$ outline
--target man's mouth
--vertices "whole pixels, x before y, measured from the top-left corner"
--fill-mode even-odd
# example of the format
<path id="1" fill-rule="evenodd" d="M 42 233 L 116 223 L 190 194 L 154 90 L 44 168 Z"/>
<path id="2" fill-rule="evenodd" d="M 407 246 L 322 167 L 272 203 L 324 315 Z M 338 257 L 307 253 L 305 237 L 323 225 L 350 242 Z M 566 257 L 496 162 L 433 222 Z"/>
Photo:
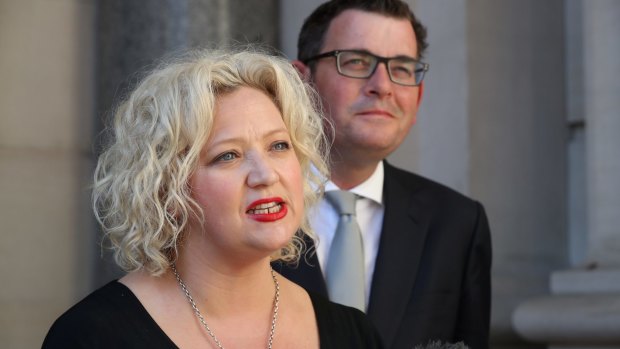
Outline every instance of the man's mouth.
<path id="1" fill-rule="evenodd" d="M 382 110 L 364 110 L 357 113 L 359 115 L 376 115 L 385 117 L 390 118 L 394 118 L 393 114 L 390 113 L 390 112 Z"/>

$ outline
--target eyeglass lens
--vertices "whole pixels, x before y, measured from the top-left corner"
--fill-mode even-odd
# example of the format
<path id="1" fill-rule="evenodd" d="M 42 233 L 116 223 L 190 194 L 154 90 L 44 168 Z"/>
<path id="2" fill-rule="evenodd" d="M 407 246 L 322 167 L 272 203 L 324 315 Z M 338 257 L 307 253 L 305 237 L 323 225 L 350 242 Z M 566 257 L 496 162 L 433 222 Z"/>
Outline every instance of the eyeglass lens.
<path id="1" fill-rule="evenodd" d="M 369 53 L 349 51 L 340 51 L 337 56 L 338 71 L 345 76 L 356 78 L 367 78 L 371 76 L 379 63 L 379 58 Z M 403 58 L 395 57 L 387 60 L 387 64 L 390 77 L 393 82 L 405 85 L 416 85 L 420 83 L 424 74 L 424 64 L 408 58 Z"/>

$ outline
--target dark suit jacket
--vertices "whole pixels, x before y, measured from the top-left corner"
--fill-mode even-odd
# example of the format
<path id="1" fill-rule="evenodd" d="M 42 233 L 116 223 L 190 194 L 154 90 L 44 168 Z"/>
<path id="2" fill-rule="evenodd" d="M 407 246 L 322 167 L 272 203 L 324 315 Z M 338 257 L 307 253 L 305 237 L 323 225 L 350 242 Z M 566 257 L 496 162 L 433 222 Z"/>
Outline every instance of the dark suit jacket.
<path id="1" fill-rule="evenodd" d="M 385 162 L 384 197 L 385 213 L 376 262 L 367 313 L 381 334 L 386 348 L 411 349 L 416 345 L 425 344 L 432 339 L 446 342 L 464 341 L 471 349 L 488 348 L 490 312 L 490 284 L 491 246 L 489 226 L 483 207 L 478 203 L 442 185 L 417 175 L 396 168 Z M 276 269 L 288 278 L 309 290 L 327 295 L 326 287 L 316 254 L 306 254 L 297 267 L 288 265 L 275 265 Z"/>

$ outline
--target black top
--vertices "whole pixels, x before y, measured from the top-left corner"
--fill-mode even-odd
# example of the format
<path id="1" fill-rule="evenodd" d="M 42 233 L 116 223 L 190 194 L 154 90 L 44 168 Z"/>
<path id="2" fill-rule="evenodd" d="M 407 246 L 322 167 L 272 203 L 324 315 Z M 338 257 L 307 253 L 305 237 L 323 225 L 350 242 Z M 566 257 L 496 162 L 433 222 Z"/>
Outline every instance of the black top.
<path id="1" fill-rule="evenodd" d="M 91 294 L 71 308 L 55 321 L 44 340 L 42 348 L 177 348 L 175 344 L 163 331 L 152 318 L 133 293 L 124 285 L 116 281 L 112 281 Z M 314 293 L 309 293 L 315 311 L 320 339 L 320 348 L 381 348 L 380 341 L 376 331 L 360 310 L 333 303 Z"/>

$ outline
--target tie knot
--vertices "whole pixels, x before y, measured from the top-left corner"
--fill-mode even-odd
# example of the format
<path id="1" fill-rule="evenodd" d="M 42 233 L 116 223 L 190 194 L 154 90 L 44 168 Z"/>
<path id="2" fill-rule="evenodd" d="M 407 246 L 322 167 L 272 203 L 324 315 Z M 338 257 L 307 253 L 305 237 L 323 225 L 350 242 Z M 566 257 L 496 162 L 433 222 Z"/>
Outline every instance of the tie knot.
<path id="1" fill-rule="evenodd" d="M 335 208 L 339 215 L 355 215 L 355 209 L 356 195 L 348 191 L 337 190 L 339 191 L 329 191 L 324 194 L 329 203 Z"/>

